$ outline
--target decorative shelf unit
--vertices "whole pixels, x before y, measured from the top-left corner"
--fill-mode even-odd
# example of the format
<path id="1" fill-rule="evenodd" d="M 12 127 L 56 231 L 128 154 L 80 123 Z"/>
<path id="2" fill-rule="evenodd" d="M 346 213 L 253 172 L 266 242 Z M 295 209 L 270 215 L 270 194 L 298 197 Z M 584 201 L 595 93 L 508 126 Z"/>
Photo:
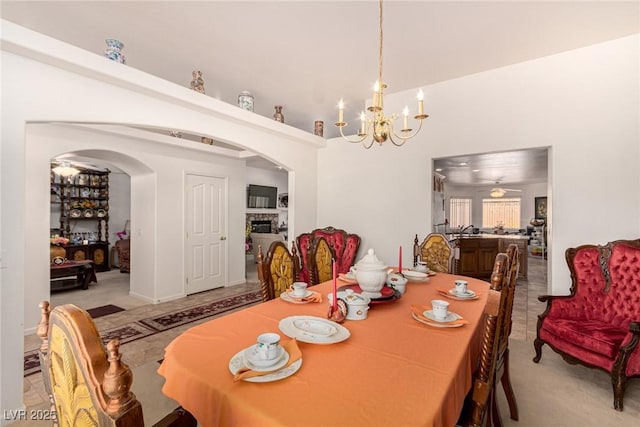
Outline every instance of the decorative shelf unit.
<path id="1" fill-rule="evenodd" d="M 534 230 L 530 242 L 529 248 L 532 256 L 538 256 L 543 257 L 545 260 L 547 256 L 546 249 L 546 224 L 541 226 L 534 226 Z"/>
<path id="2" fill-rule="evenodd" d="M 51 204 L 59 204 L 60 212 L 60 235 L 70 239 L 70 244 L 65 247 L 67 254 L 67 259 L 76 261 L 85 260 L 93 260 L 95 271 L 106 271 L 110 270 L 109 255 L 109 178 L 110 170 L 100 171 L 78 168 L 81 172 L 75 176 L 63 177 L 51 172 Z M 77 223 L 82 223 L 91 231 L 73 232 Z"/>

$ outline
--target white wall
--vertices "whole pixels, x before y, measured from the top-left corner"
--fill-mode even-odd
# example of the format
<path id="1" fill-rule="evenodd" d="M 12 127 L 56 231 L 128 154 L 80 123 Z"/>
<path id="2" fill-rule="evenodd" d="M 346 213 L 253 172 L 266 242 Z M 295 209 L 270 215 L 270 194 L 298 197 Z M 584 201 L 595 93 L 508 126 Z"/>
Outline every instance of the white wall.
<path id="1" fill-rule="evenodd" d="M 368 150 L 340 139 L 328 140 L 327 148 L 319 153 L 318 219 L 320 223 L 331 223 L 361 235 L 363 242 L 361 252 L 372 245 L 384 261 L 395 265 L 399 243 L 409 248 L 415 234 L 425 235 L 430 229 L 430 196 L 432 159 L 472 153 L 492 152 L 551 146 L 548 183 L 550 292 L 565 295 L 570 287 L 569 274 L 564 259 L 565 249 L 586 243 L 605 243 L 611 240 L 639 238 L 640 230 L 639 62 L 639 39 L 637 35 L 432 85 L 425 88 L 425 110 L 429 115 L 420 134 L 400 148 L 388 144 Z M 415 90 L 388 96 L 384 106 L 389 112 L 398 111 L 415 98 Z M 346 120 L 356 123 L 357 111 L 352 111 Z M 406 250 L 404 264 L 410 261 L 411 251 Z"/>
<path id="2" fill-rule="evenodd" d="M 19 409 L 22 404 L 24 330 L 33 328 L 37 321 L 37 298 L 48 285 L 48 245 L 49 219 L 49 160 L 54 154 L 46 143 L 55 144 L 55 151 L 75 150 L 92 157 L 106 156 L 131 176 L 131 192 L 142 196 L 132 199 L 131 216 L 141 218 L 132 228 L 138 243 L 148 249 L 148 256 L 132 258 L 132 270 L 150 271 L 152 282 L 141 285 L 141 292 L 159 299 L 170 295 L 175 285 L 164 277 L 168 267 L 182 262 L 182 199 L 162 196 L 182 194 L 184 172 L 221 166 L 210 158 L 217 148 L 196 143 L 197 148 L 181 148 L 163 140 L 112 135 L 110 125 L 99 131 L 63 126 L 27 125 L 31 123 L 92 123 L 119 124 L 176 130 L 209 137 L 246 148 L 281 164 L 290 172 L 290 203 L 297 214 L 289 229 L 307 230 L 316 226 L 317 150 L 325 144 L 323 139 L 238 108 L 115 62 L 6 22 L 2 20 L 2 76 L 2 140 L 0 148 L 0 251 L 2 263 L 0 270 L 0 405 L 6 411 Z M 229 212 L 229 281 L 244 280 L 244 173 L 243 169 L 235 180 L 242 204 L 237 212 Z"/>

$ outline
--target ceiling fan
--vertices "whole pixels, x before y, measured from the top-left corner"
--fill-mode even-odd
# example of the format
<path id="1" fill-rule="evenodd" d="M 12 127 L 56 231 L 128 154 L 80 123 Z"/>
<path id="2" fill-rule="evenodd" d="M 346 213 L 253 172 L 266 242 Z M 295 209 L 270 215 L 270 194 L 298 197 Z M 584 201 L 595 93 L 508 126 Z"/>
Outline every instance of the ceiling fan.
<path id="1" fill-rule="evenodd" d="M 508 192 L 522 192 L 522 190 L 518 189 L 511 189 L 499 187 L 495 187 L 490 190 L 490 196 L 494 198 L 498 198 L 502 197 Z M 499 182 L 495 182 L 496 186 L 497 185 L 501 184 Z"/>

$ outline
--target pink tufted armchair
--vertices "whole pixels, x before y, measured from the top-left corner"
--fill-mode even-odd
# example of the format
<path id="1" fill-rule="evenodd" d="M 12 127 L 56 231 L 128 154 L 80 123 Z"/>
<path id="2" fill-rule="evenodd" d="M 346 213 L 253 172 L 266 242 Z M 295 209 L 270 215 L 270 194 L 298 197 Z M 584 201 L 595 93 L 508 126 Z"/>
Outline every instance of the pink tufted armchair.
<path id="1" fill-rule="evenodd" d="M 311 283 L 313 278 L 319 276 L 314 272 L 313 276 L 310 270 L 314 264 L 309 258 L 310 252 L 314 238 L 323 237 L 329 245 L 336 258 L 337 270 L 338 273 L 347 273 L 354 262 L 360 243 L 360 237 L 356 234 L 350 234 L 343 230 L 332 227 L 327 227 L 320 229 L 316 229 L 309 233 L 304 233 L 296 237 L 296 243 L 300 257 L 300 268 L 298 280 L 313 284 L 318 283 Z"/>
<path id="2" fill-rule="evenodd" d="M 569 363 L 578 363 L 607 371 L 611 374 L 615 410 L 623 411 L 623 398 L 628 378 L 640 376 L 640 286 L 640 239 L 631 241 L 621 240 L 611 242 L 604 246 L 586 245 L 567 249 L 565 255 L 572 278 L 572 287 L 568 296 L 540 296 L 539 300 L 547 303 L 546 310 L 538 317 L 537 336 L 534 343 L 536 354 L 534 362 L 540 362 L 542 346 L 546 343 Z"/>

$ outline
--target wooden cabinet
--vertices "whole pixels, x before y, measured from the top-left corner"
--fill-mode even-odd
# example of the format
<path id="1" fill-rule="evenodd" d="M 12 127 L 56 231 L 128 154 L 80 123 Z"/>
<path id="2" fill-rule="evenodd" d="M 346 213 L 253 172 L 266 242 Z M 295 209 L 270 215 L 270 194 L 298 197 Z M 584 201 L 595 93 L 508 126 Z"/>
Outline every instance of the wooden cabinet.
<path id="1" fill-rule="evenodd" d="M 59 211 L 59 235 L 70 239 L 70 244 L 66 246 L 68 260 L 92 260 L 96 271 L 105 271 L 110 269 L 109 256 L 109 243 L 108 239 L 109 231 L 109 170 L 102 171 L 78 168 L 81 172 L 73 176 L 63 177 L 51 171 L 51 196 L 52 212 Z"/>
<path id="2" fill-rule="evenodd" d="M 495 261 L 496 255 L 500 252 L 505 252 L 510 243 L 516 243 L 520 251 L 520 262 L 519 279 L 527 279 L 527 238 L 520 239 L 492 237 L 472 237 L 467 238 L 456 239 L 454 243 L 459 249 L 460 258 L 458 264 L 458 273 L 462 275 L 479 278 L 490 278 Z"/>
<path id="3" fill-rule="evenodd" d="M 95 271 L 99 272 L 104 271 L 110 271 L 109 254 L 109 245 L 105 242 L 98 242 L 96 243 L 92 243 L 85 245 L 67 245 L 65 248 L 68 260 L 77 261 L 89 260 L 93 261 Z"/>

